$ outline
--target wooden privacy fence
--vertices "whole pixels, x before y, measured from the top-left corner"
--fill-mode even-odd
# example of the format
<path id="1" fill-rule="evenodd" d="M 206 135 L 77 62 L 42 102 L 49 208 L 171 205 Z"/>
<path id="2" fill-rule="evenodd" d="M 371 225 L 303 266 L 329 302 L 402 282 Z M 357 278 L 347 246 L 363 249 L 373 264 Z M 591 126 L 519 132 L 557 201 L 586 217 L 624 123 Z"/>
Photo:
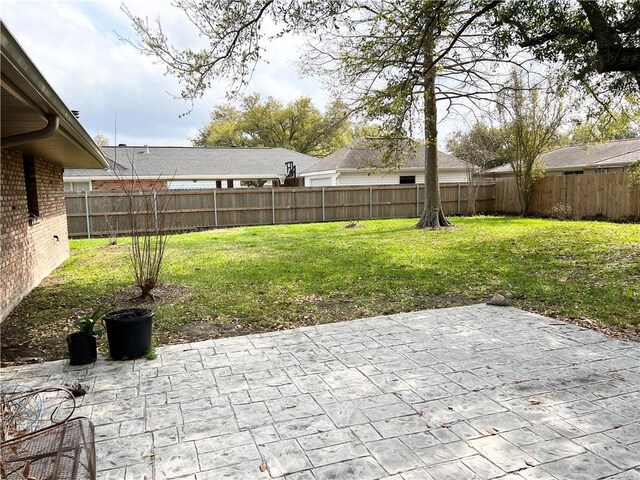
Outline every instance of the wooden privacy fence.
<path id="1" fill-rule="evenodd" d="M 529 213 L 544 216 L 550 215 L 554 206 L 558 204 L 571 207 L 574 218 L 603 217 L 614 219 L 624 217 L 640 217 L 640 186 L 631 186 L 628 172 L 618 172 L 614 173 L 552 176 L 545 177 L 534 185 Z M 516 183 L 514 178 L 497 178 L 495 186 L 495 212 L 502 212 L 513 213 L 519 212 L 519 207 Z"/>
<path id="2" fill-rule="evenodd" d="M 401 185 L 381 186 L 366 186 L 309 188 L 267 188 L 192 190 L 167 190 L 155 194 L 151 192 L 144 194 L 154 196 L 152 201 L 144 201 L 142 194 L 138 195 L 136 218 L 138 229 L 143 225 L 153 226 L 157 211 L 166 205 L 164 225 L 171 232 L 198 230 L 219 227 L 368 219 L 401 218 L 415 217 L 420 215 L 424 206 L 424 185 Z M 94 191 L 86 193 L 69 193 L 65 195 L 67 212 L 69 237 L 106 236 L 116 229 L 120 236 L 132 232 L 128 212 L 128 198 L 123 192 L 110 192 Z M 440 188 L 443 211 L 448 215 L 468 213 L 468 189 L 466 184 L 442 184 Z M 476 212 L 490 212 L 494 210 L 494 183 L 486 183 L 479 187 L 476 199 Z"/>

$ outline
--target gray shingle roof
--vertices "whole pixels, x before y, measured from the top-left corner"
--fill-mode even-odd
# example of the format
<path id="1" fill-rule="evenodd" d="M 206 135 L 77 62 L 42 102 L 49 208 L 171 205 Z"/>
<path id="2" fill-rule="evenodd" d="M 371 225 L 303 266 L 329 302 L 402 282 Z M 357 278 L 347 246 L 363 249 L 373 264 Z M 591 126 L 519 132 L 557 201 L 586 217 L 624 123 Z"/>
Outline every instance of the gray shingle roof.
<path id="1" fill-rule="evenodd" d="M 369 139 L 359 139 L 351 145 L 338 150 L 300 173 L 309 174 L 323 171 L 378 168 L 383 167 L 391 163 L 399 169 L 423 169 L 425 165 L 425 156 L 424 149 L 417 142 L 413 142 L 413 148 L 407 148 L 409 143 L 388 161 L 385 157 L 386 146 L 383 140 Z M 457 169 L 464 170 L 466 166 L 465 162 L 444 152 L 438 151 L 438 163 L 439 169 Z"/>
<path id="2" fill-rule="evenodd" d="M 545 162 L 548 170 L 575 170 L 583 168 L 592 168 L 628 165 L 640 159 L 640 138 L 634 138 L 590 145 L 575 145 L 558 148 L 541 155 L 541 160 Z M 511 167 L 507 165 L 490 170 L 491 173 L 512 173 Z"/>
<path id="3" fill-rule="evenodd" d="M 102 147 L 110 163 L 117 161 L 117 169 L 125 175 L 130 174 L 132 161 L 138 175 L 142 177 L 147 176 L 189 176 L 195 178 L 202 176 L 215 176 L 252 175 L 258 178 L 263 177 L 274 178 L 285 173 L 285 162 L 292 161 L 299 172 L 317 162 L 318 158 L 303 154 L 283 148 L 270 148 L 182 147 L 148 146 L 149 153 L 145 153 L 145 147 L 128 146 L 126 147 Z M 64 173 L 65 177 L 109 177 L 113 174 L 106 170 L 80 169 L 67 169 Z"/>

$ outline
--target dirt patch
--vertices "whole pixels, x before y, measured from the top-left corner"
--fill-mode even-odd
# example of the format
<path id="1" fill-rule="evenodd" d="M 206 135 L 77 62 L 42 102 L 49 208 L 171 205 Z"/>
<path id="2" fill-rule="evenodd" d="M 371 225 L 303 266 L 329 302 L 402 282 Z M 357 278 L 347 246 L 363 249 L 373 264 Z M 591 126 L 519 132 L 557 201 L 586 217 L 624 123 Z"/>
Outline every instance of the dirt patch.
<path id="1" fill-rule="evenodd" d="M 84 316 L 92 313 L 93 309 L 75 308 L 68 314 L 59 318 L 52 319 L 43 325 L 29 321 L 29 308 L 22 309 L 18 308 L 1 324 L 1 357 L 3 366 L 31 363 L 35 363 L 66 358 L 68 354 L 66 340 L 67 335 L 76 331 L 78 320 Z M 139 290 L 132 287 L 118 290 L 108 296 L 98 298 L 95 305 L 101 311 L 113 310 L 133 306 L 144 306 L 152 309 L 158 305 L 164 303 L 185 301 L 190 295 L 190 288 L 181 285 L 169 284 L 158 285 L 153 291 L 155 301 L 141 303 L 134 298 L 139 295 Z M 100 352 L 106 353 L 108 349 L 107 344 L 106 333 L 97 341 Z M 51 285 L 56 281 L 49 277 L 44 285 Z M 160 336 L 158 345 L 167 343 Z"/>
<path id="2" fill-rule="evenodd" d="M 558 317 L 553 315 L 549 315 L 550 317 L 585 328 L 596 331 L 617 339 L 640 342 L 640 327 L 636 326 L 637 327 L 622 328 L 597 322 L 589 319 L 569 319 Z"/>
<path id="3" fill-rule="evenodd" d="M 302 313 L 282 319 L 278 322 L 267 325 L 255 322 L 244 321 L 239 318 L 222 318 L 214 317 L 200 321 L 183 324 L 172 328 L 168 331 L 155 333 L 156 345 L 162 345 L 194 342 L 217 338 L 238 336 L 275 331 L 307 326 L 339 322 L 381 315 L 389 315 L 408 311 L 469 305 L 479 302 L 464 295 L 454 295 L 442 296 L 425 294 L 411 297 L 413 308 L 407 309 L 406 297 L 402 298 L 402 302 L 385 301 L 384 296 L 370 298 L 373 303 L 355 301 L 352 297 L 339 294 L 320 295 L 311 294 L 298 296 L 290 303 L 302 309 Z"/>
<path id="4" fill-rule="evenodd" d="M 218 319 L 214 319 L 188 323 L 175 327 L 168 331 L 162 332 L 158 332 L 154 335 L 158 345 L 170 345 L 183 343 L 194 342 L 218 338 L 239 336 L 268 331 L 268 329 L 255 324 L 244 322 L 237 318 L 230 318 L 223 321 Z"/>
<path id="5" fill-rule="evenodd" d="M 184 285 L 168 284 L 162 284 L 155 287 L 152 292 L 153 298 L 153 302 L 143 302 L 146 304 L 162 303 L 163 302 L 167 303 L 186 300 L 190 294 L 190 289 Z M 134 305 L 138 305 L 141 303 L 137 298 L 140 294 L 140 289 L 133 287 L 129 287 L 117 291 L 110 295 L 98 299 L 98 303 L 115 307 L 122 307 Z"/>
<path id="6" fill-rule="evenodd" d="M 348 229 L 363 228 L 365 228 L 365 225 L 360 224 L 359 221 L 355 220 L 356 221 L 351 221 L 346 225 L 342 228 Z"/>
<path id="7" fill-rule="evenodd" d="M 102 248 L 111 249 L 128 249 L 129 247 L 129 245 L 125 244 L 118 244 L 120 243 L 110 244 L 109 243 L 103 246 L 105 247 Z"/>

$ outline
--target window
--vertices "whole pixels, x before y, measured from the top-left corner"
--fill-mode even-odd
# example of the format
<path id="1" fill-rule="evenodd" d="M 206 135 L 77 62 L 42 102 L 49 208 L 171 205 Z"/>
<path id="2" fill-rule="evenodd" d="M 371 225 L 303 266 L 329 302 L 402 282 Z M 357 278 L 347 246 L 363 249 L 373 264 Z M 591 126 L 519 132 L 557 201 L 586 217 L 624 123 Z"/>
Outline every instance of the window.
<path id="1" fill-rule="evenodd" d="M 580 175 L 584 174 L 584 171 L 566 171 L 565 170 L 564 175 Z"/>
<path id="2" fill-rule="evenodd" d="M 233 182 L 233 180 L 227 180 L 227 188 L 232 188 L 234 187 Z"/>
<path id="3" fill-rule="evenodd" d="M 217 180 L 216 183 L 216 188 L 222 188 L 222 182 L 221 180 Z"/>
<path id="4" fill-rule="evenodd" d="M 400 176 L 399 184 L 415 184 L 416 182 L 416 177 L 414 176 Z"/>
<path id="5" fill-rule="evenodd" d="M 23 158 L 24 173 L 27 199 L 28 214 L 30 218 L 38 217 L 39 215 L 38 195 L 37 186 L 35 162 L 35 158 L 26 154 Z"/>
<path id="6" fill-rule="evenodd" d="M 90 191 L 90 181 L 80 181 L 78 182 L 64 182 L 64 189 L 65 193 L 81 193 L 86 191 Z"/>

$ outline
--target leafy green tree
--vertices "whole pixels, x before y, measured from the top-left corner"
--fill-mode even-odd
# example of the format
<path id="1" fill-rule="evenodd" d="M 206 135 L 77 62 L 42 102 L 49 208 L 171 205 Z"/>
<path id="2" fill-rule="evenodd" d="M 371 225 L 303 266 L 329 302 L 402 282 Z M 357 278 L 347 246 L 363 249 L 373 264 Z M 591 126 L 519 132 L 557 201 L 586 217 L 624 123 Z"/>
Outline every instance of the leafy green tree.
<path id="1" fill-rule="evenodd" d="M 501 129 L 492 126 L 489 115 L 475 122 L 468 131 L 454 131 L 447 140 L 447 149 L 455 156 L 465 161 L 467 177 L 467 188 L 468 212 L 472 215 L 476 213 L 476 199 L 478 191 L 486 177 L 486 172 L 490 169 L 502 165 L 508 161 L 504 156 L 503 148 L 504 134 Z"/>
<path id="2" fill-rule="evenodd" d="M 504 164 L 508 162 L 504 157 L 502 146 L 504 139 L 504 134 L 500 128 L 492 126 L 489 116 L 480 119 L 473 124 L 469 130 L 465 131 L 458 130 L 453 132 L 449 137 L 447 141 L 447 149 L 455 156 L 473 165 L 477 166 L 479 170 L 487 170 Z"/>
<path id="3" fill-rule="evenodd" d="M 211 43 L 201 50 L 179 49 L 172 46 L 159 23 L 154 27 L 125 9 L 139 37 L 136 46 L 144 53 L 155 57 L 166 64 L 168 71 L 177 76 L 183 87 L 182 97 L 192 100 L 201 96 L 215 77 L 230 78 L 232 95 L 245 85 L 261 55 L 262 41 L 269 38 L 262 32 L 265 22 L 275 23 L 279 28 L 274 37 L 290 32 L 306 32 L 316 35 L 316 58 L 311 58 L 311 66 L 337 77 L 351 92 L 350 105 L 368 121 L 375 121 L 391 142 L 413 136 L 415 131 L 422 133 L 425 152 L 425 209 L 417 226 L 434 228 L 449 225 L 440 206 L 437 165 L 437 100 L 447 101 L 449 106 L 471 102 L 490 95 L 500 84 L 499 79 L 479 73 L 470 74 L 470 69 L 487 60 L 487 50 L 480 47 L 482 37 L 474 38 L 469 30 L 475 21 L 497 5 L 498 1 L 476 3 L 472 0 L 406 1 L 374 0 L 362 3 L 339 0 L 300 2 L 293 0 L 263 0 L 255 2 L 237 2 L 233 0 L 180 0 L 176 5 L 185 12 L 197 29 Z M 436 76 L 441 80 L 436 88 Z"/>
<path id="4" fill-rule="evenodd" d="M 495 16 L 487 25 L 488 30 L 496 29 L 492 38 L 500 53 L 507 54 L 514 46 L 528 50 L 536 60 L 556 65 L 562 74 L 560 79 L 576 86 L 583 92 L 596 99 L 595 106 L 606 111 L 612 105 L 620 105 L 630 109 L 633 105 L 626 102 L 629 94 L 639 94 L 640 87 L 640 0 L 526 0 L 506 0 L 494 9 Z"/>
<path id="5" fill-rule="evenodd" d="M 96 134 L 93 138 L 94 143 L 99 146 L 108 146 L 109 142 L 108 138 L 104 135 L 100 134 Z"/>
<path id="6" fill-rule="evenodd" d="M 191 140 L 194 146 L 202 147 L 211 146 L 234 146 L 241 147 L 245 146 L 245 140 L 242 136 L 238 126 L 240 119 L 240 113 L 237 108 L 230 104 L 223 104 L 215 107 L 210 114 L 210 121 L 203 125 Z"/>
<path id="7" fill-rule="evenodd" d="M 352 127 L 348 118 L 348 110 L 343 102 L 335 100 L 328 105 L 326 112 L 319 111 L 308 97 L 302 97 L 285 104 L 270 97 L 263 101 L 258 94 L 243 97 L 239 109 L 229 103 L 216 106 L 211 113 L 211 120 L 200 128 L 191 142 L 196 146 L 276 147 L 281 147 L 316 156 L 325 156 L 351 142 L 354 134 L 368 127 Z"/>
<path id="8" fill-rule="evenodd" d="M 495 91 L 501 87 L 499 76 L 491 73 L 495 68 L 492 57 L 487 55 L 482 36 L 476 34 L 471 27 L 476 19 L 481 17 L 492 8 L 492 1 L 479 5 L 475 2 L 459 1 L 426 2 L 419 0 L 391 2 L 381 0 L 368 2 L 355 13 L 342 20 L 343 25 L 321 33 L 307 57 L 307 65 L 336 79 L 335 83 L 347 86 L 352 91 L 354 103 L 365 118 L 379 122 L 388 142 L 387 157 L 391 160 L 406 156 L 396 154 L 405 146 L 410 149 L 423 148 L 425 160 L 425 207 L 416 226 L 420 228 L 436 228 L 450 225 L 441 208 L 438 172 L 438 115 L 437 102 L 441 102 L 449 108 L 467 108 L 471 105 L 492 99 Z M 412 138 L 418 135 L 422 137 L 421 142 L 404 142 L 405 138 Z"/>
<path id="9" fill-rule="evenodd" d="M 437 99 L 446 102 L 448 108 L 465 107 L 502 89 L 497 69 L 483 71 L 478 66 L 488 61 L 524 63 L 513 55 L 513 47 L 530 49 L 535 58 L 552 62 L 570 78 L 576 79 L 585 91 L 606 94 L 599 102 L 612 102 L 637 88 L 638 62 L 631 61 L 638 38 L 638 0 L 630 0 L 618 10 L 616 0 L 494 0 L 411 0 L 400 2 L 388 0 L 349 1 L 345 0 L 260 0 L 249 2 L 230 0 L 178 0 L 175 5 L 184 12 L 200 36 L 209 42 L 202 49 L 178 48 L 172 45 L 159 22 L 154 26 L 123 7 L 139 37 L 134 46 L 164 63 L 168 72 L 176 76 L 183 87 L 182 96 L 191 101 L 202 96 L 215 77 L 231 79 L 230 95 L 234 96 L 245 86 L 262 54 L 264 42 L 287 33 L 310 33 L 327 40 L 316 53 L 330 53 L 323 58 L 330 72 L 342 71 L 343 84 L 351 89 L 354 105 L 370 119 L 380 120 L 384 132 L 397 139 L 409 136 L 416 130 L 422 131 L 425 149 L 425 209 L 417 226 L 435 227 L 449 225 L 440 208 L 437 169 Z M 277 26 L 273 34 L 264 33 L 266 23 Z M 615 72 L 599 81 L 594 72 Z M 593 90 L 604 85 L 604 93 Z M 499 55 L 489 47 L 493 43 Z"/>
<path id="10" fill-rule="evenodd" d="M 594 143 L 631 138 L 640 137 L 640 109 L 632 114 L 628 114 L 621 112 L 614 112 L 614 114 L 603 113 L 594 120 L 583 122 L 579 122 L 575 124 L 569 136 L 571 143 Z"/>
<path id="11" fill-rule="evenodd" d="M 632 187 L 636 186 L 640 186 L 640 158 L 638 160 L 631 164 L 628 170 L 629 172 L 629 176 L 630 186 Z"/>
<path id="12" fill-rule="evenodd" d="M 568 110 L 567 101 L 557 95 L 556 91 L 542 89 L 540 85 L 529 86 L 525 77 L 519 73 L 513 71 L 509 86 L 501 95 L 498 109 L 499 127 L 503 133 L 502 152 L 515 174 L 521 216 L 528 216 L 533 185 L 545 175 L 546 167 L 539 159 L 540 155 L 557 144 L 557 133 Z"/>

